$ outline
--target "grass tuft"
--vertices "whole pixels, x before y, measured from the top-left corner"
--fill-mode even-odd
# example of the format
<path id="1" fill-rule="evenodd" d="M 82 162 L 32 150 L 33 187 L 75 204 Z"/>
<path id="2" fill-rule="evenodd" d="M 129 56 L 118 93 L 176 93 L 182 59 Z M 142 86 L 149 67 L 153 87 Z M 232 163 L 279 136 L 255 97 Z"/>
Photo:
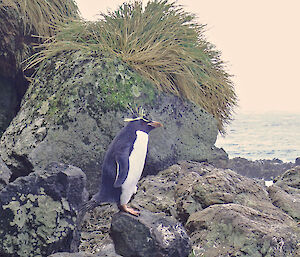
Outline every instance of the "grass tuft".
<path id="1" fill-rule="evenodd" d="M 49 36 L 53 35 L 54 30 L 53 26 L 56 22 L 60 22 L 64 21 L 69 18 L 79 18 L 79 13 L 78 8 L 74 0 L 1 0 L 0 5 L 0 18 L 2 15 L 6 16 L 9 9 L 14 11 L 19 20 L 22 24 L 24 28 L 24 35 L 36 34 L 40 36 Z M 10 28 L 9 24 L 3 23 L 2 26 L 6 26 Z M 19 22 L 16 20 L 14 21 L 10 20 L 10 22 Z"/>
<path id="2" fill-rule="evenodd" d="M 152 0 L 144 8 L 141 1 L 136 1 L 132 3 L 124 3 L 116 11 L 106 14 L 102 13 L 100 19 L 96 22 L 76 20 L 67 23 L 57 24 L 54 36 L 50 37 L 42 44 L 37 47 L 40 51 L 29 59 L 29 68 L 62 52 L 76 50 L 104 52 L 119 58 L 143 76 L 153 82 L 159 90 L 172 93 L 176 95 L 187 99 L 202 107 L 214 116 L 217 121 L 220 132 L 224 132 L 224 125 L 230 121 L 233 108 L 236 104 L 236 97 L 230 76 L 225 70 L 225 66 L 220 58 L 220 54 L 211 43 L 207 42 L 204 36 L 205 25 L 197 24 L 193 15 L 184 11 L 182 7 L 164 0 Z"/>

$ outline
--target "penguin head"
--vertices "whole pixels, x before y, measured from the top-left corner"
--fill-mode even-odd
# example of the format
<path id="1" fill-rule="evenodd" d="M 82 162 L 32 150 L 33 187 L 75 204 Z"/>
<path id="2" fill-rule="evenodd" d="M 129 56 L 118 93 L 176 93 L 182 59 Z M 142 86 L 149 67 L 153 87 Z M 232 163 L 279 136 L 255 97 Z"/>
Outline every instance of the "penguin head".
<path id="1" fill-rule="evenodd" d="M 134 116 L 133 118 L 129 119 L 125 119 L 125 121 L 129 122 L 128 126 L 132 127 L 134 130 L 138 131 L 143 131 L 147 133 L 148 133 L 152 130 L 158 127 L 162 127 L 163 126 L 160 122 L 151 120 L 146 118 L 145 116 L 139 117 Z"/>

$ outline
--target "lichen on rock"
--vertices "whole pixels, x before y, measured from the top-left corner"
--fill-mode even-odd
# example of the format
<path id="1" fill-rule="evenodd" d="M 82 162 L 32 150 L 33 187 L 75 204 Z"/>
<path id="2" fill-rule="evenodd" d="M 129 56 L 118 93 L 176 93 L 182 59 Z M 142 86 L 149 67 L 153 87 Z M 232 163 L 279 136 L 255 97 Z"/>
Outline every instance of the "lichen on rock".
<path id="1" fill-rule="evenodd" d="M 76 216 L 80 203 L 83 199 L 85 176 L 80 169 L 66 165 L 52 164 L 48 169 L 35 172 L 26 177 L 19 178 L 0 192 L 0 200 L 1 204 L 0 211 L 0 228 L 1 242 L 0 253 L 10 256 L 44 256 L 54 251 L 69 250 L 75 228 Z"/>

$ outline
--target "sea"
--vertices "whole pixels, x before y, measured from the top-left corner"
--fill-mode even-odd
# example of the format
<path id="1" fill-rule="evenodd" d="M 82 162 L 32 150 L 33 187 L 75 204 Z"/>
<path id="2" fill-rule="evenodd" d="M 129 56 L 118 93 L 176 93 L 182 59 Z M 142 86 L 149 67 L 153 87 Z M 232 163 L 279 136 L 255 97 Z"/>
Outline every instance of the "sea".
<path id="1" fill-rule="evenodd" d="M 219 135 L 216 144 L 216 146 L 224 149 L 228 154 L 229 158 L 242 157 L 250 160 L 271 159 L 279 159 L 285 162 L 295 162 L 295 158 L 300 157 L 300 113 L 249 113 L 245 112 L 236 114 L 233 121 L 226 128 L 226 135 L 224 136 Z"/>

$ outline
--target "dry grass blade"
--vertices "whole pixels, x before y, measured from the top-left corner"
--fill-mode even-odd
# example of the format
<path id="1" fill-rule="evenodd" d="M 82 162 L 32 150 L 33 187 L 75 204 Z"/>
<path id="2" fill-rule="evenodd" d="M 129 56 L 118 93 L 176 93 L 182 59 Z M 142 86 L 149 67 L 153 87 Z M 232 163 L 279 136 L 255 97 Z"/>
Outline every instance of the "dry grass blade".
<path id="1" fill-rule="evenodd" d="M 24 33 L 25 35 L 34 33 L 38 35 L 47 36 L 53 35 L 53 31 L 52 24 L 55 24 L 56 22 L 65 21 L 69 18 L 79 18 L 79 13 L 78 8 L 74 0 L 21 0 L 23 1 L 15 0 L 1 0 L 0 9 L 5 15 L 7 8 L 11 8 L 15 11 L 22 22 L 24 27 Z"/>
<path id="2" fill-rule="evenodd" d="M 144 8 L 140 0 L 131 4 L 125 3 L 116 11 L 101 15 L 101 19 L 96 22 L 91 22 L 78 20 L 65 24 L 58 25 L 55 36 L 40 46 L 42 50 L 39 55 L 32 58 L 30 66 L 37 64 L 41 60 L 50 58 L 63 51 L 85 49 L 89 51 L 109 52 L 113 57 L 117 56 L 146 78 L 152 81 L 158 89 L 167 92 L 186 98 L 201 106 L 215 117 L 218 122 L 219 130 L 223 132 L 224 125 L 230 120 L 232 109 L 236 104 L 236 97 L 229 74 L 225 70 L 224 64 L 220 58 L 220 53 L 203 37 L 205 25 L 197 24 L 194 20 L 194 16 L 186 12 L 179 6 L 164 0 L 152 0 Z"/>

